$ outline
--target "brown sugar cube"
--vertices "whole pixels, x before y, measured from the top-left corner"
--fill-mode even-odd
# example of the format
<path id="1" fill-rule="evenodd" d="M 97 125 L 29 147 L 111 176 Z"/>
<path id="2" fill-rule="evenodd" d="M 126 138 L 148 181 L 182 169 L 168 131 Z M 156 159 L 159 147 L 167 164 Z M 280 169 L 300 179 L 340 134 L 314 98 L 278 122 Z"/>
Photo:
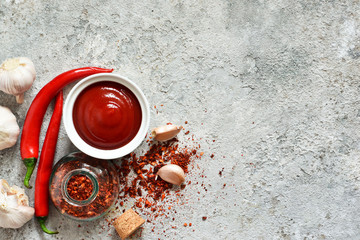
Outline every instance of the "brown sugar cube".
<path id="1" fill-rule="evenodd" d="M 117 232 L 121 238 L 123 240 L 128 237 L 136 231 L 141 225 L 145 223 L 145 220 L 142 218 L 134 211 L 131 208 L 126 211 L 114 221 L 114 225 Z"/>

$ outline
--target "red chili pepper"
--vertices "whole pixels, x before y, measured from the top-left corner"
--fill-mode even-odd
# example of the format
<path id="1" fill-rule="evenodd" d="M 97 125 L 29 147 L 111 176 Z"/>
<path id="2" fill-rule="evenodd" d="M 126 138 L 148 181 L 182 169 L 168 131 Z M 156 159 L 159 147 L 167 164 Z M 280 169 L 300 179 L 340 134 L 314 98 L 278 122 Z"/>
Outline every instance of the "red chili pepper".
<path id="1" fill-rule="evenodd" d="M 49 211 L 49 181 L 52 170 L 53 163 L 56 147 L 61 121 L 63 102 L 63 92 L 61 91 L 57 94 L 56 98 L 54 110 L 46 134 L 43 146 L 41 151 L 39 164 L 36 178 L 35 187 L 35 215 L 38 220 L 43 231 L 49 234 L 55 234 L 59 232 L 55 231 L 51 231 L 46 228 L 45 224 Z"/>
<path id="2" fill-rule="evenodd" d="M 86 67 L 68 71 L 59 75 L 43 87 L 39 92 L 33 101 L 27 113 L 23 127 L 20 146 L 21 156 L 25 165 L 27 168 L 27 172 L 24 181 L 24 185 L 28 188 L 30 188 L 29 181 L 37 161 L 39 149 L 39 138 L 42 122 L 47 108 L 51 101 L 61 89 L 63 89 L 68 84 L 85 77 L 98 73 L 108 73 L 113 71 L 113 69 L 108 69 L 92 67 Z"/>

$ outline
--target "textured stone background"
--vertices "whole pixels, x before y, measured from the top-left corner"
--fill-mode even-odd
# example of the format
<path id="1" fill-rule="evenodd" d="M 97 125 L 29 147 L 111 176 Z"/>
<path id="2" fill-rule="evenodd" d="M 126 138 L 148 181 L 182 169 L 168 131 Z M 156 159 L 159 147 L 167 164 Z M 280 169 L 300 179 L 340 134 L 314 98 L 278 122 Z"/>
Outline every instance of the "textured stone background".
<path id="1" fill-rule="evenodd" d="M 205 184 L 207 191 L 199 185 L 190 185 L 182 191 L 190 201 L 184 206 L 175 206 L 174 220 L 158 219 L 155 232 L 151 232 L 152 225 L 144 225 L 142 239 L 236 239 L 360 239 L 359 127 L 360 123 L 359 93 L 360 33 L 360 5 L 358 1 L 310 0 L 259 0 L 141 1 L 126 0 L 78 1 L 0 0 L 0 60 L 18 56 L 29 56 L 35 63 L 38 76 L 32 88 L 27 92 L 24 105 L 17 105 L 13 97 L 0 92 L 0 103 L 13 111 L 21 126 L 30 103 L 41 87 L 58 74 L 70 69 L 89 65 L 114 68 L 117 72 L 134 80 L 143 90 L 151 105 L 165 105 L 152 110 L 151 128 L 170 121 L 181 124 L 188 120 L 187 128 L 198 138 L 205 153 L 203 159 L 197 162 L 200 168 L 193 169 L 187 179 Z M 0 239 L 117 239 L 113 229 L 103 231 L 104 219 L 85 224 L 80 229 L 77 222 L 63 218 L 52 206 L 48 224 L 49 229 L 59 229 L 61 233 L 54 237 L 43 234 L 34 219 L 19 230 L 0 229 Z M 25 170 L 20 158 L 19 142 L 12 148 L 0 152 L 0 177 L 5 178 L 12 184 L 21 185 Z M 56 159 L 76 149 L 67 138 L 62 125 Z M 27 191 L 33 205 L 33 189 Z M 192 228 L 182 226 L 184 222 L 192 222 Z M 180 140 L 186 143 L 186 138 L 180 134 Z M 51 113 L 46 114 L 46 125 Z M 201 216 L 209 217 L 203 222 Z M 179 227 L 173 230 L 170 225 Z"/>

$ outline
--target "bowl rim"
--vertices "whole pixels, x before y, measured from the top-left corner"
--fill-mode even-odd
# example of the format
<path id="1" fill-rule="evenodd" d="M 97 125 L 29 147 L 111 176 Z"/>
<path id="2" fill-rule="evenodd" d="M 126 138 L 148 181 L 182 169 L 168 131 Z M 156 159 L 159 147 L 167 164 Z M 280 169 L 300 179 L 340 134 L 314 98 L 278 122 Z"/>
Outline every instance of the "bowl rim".
<path id="1" fill-rule="evenodd" d="M 100 159 L 106 159 L 108 160 L 122 157 L 134 151 L 142 142 L 147 134 L 150 122 L 150 110 L 148 101 L 142 91 L 134 82 L 119 74 L 113 73 L 99 73 L 87 77 L 78 82 L 70 91 L 66 98 L 63 110 L 63 119 L 66 132 L 71 142 L 81 151 L 90 156 Z M 110 81 L 120 83 L 132 91 L 140 103 L 142 115 L 142 119 L 140 127 L 134 138 L 126 145 L 116 149 L 108 150 L 99 149 L 92 146 L 87 143 L 80 137 L 75 128 L 73 121 L 73 114 L 72 114 L 75 101 L 81 92 L 87 87 L 95 83 L 103 81 Z"/>

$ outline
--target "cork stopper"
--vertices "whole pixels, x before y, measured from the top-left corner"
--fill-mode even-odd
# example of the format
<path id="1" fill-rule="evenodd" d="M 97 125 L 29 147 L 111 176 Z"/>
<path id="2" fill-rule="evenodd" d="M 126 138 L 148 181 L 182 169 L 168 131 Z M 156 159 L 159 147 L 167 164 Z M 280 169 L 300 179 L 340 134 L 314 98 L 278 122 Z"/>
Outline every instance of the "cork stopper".
<path id="1" fill-rule="evenodd" d="M 134 233 L 141 225 L 145 223 L 145 220 L 142 218 L 134 211 L 130 208 L 115 220 L 113 224 L 117 232 L 121 238 L 123 240 L 125 239 Z"/>

